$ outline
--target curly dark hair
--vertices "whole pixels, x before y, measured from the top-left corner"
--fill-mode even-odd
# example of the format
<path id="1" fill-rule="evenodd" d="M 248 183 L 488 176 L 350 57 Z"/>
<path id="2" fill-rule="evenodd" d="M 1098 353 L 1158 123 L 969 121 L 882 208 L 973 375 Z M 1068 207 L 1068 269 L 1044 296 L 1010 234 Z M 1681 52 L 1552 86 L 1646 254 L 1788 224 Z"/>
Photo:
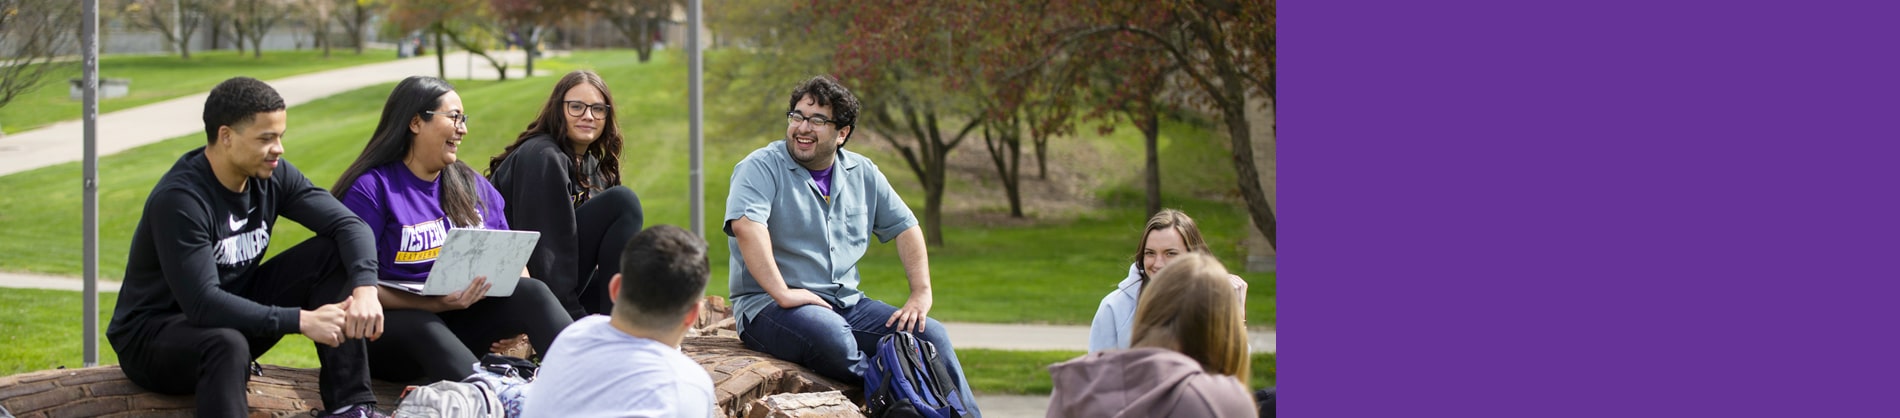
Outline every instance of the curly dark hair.
<path id="1" fill-rule="evenodd" d="M 802 83 L 794 89 L 789 99 L 788 112 L 793 111 L 801 99 L 809 95 L 818 105 L 830 107 L 834 113 L 832 120 L 840 130 L 854 126 L 861 105 L 855 95 L 830 76 L 818 75 Z M 848 131 L 845 144 L 848 144 L 850 135 Z"/>
<path id="2" fill-rule="evenodd" d="M 222 82 L 212 89 L 206 99 L 202 117 L 208 144 L 217 142 L 219 126 L 235 126 L 251 122 L 256 114 L 279 111 L 287 108 L 286 103 L 276 90 L 262 81 L 248 77 L 235 77 Z"/>

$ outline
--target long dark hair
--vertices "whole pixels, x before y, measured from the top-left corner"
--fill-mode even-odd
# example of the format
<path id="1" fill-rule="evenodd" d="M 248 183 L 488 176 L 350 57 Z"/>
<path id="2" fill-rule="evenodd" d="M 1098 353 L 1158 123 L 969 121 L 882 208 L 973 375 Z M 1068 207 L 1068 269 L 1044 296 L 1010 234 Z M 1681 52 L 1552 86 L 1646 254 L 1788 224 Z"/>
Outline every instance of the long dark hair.
<path id="1" fill-rule="evenodd" d="M 492 158 L 489 167 L 485 173 L 490 175 L 520 146 L 536 136 L 545 135 L 555 142 L 571 162 L 570 180 L 585 190 L 601 189 L 620 185 L 620 156 L 623 140 L 618 127 L 616 109 L 612 109 L 603 118 L 604 124 L 599 137 L 588 148 L 583 155 L 572 152 L 571 141 L 568 137 L 564 102 L 567 91 L 585 82 L 598 89 L 607 105 L 613 106 L 614 101 L 606 83 L 595 73 L 585 70 L 575 70 L 564 76 L 556 85 L 538 116 L 526 128 L 513 143 L 505 147 L 504 151 Z M 599 159 L 600 174 L 606 184 L 592 185 L 588 176 L 580 170 L 585 155 L 592 155 Z"/>
<path id="2" fill-rule="evenodd" d="M 441 105 L 441 97 L 455 89 L 447 82 L 438 78 L 423 76 L 411 76 L 401 81 L 390 93 L 375 131 L 361 153 L 344 172 L 330 192 L 340 200 L 361 175 L 373 168 L 404 160 L 410 150 L 414 135 L 408 128 L 410 117 L 419 117 L 426 121 L 438 116 L 420 112 L 433 110 Z M 483 220 L 481 212 L 487 208 L 476 185 L 477 172 L 459 160 L 442 170 L 439 204 L 452 223 L 458 227 L 476 226 Z"/>

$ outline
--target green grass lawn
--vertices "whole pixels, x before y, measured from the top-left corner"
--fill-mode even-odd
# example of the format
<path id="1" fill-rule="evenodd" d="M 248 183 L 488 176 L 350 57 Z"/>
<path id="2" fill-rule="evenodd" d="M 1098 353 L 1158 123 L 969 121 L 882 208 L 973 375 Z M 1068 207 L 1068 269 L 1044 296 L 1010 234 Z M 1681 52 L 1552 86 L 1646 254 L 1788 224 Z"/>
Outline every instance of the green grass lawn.
<path id="1" fill-rule="evenodd" d="M 34 289 L 0 288 L 0 335 L 0 376 L 62 367 L 73 368 L 82 366 L 83 357 L 83 297 L 81 292 Z M 302 335 L 286 335 L 276 347 L 258 360 L 264 363 L 306 368 L 318 366 L 313 343 Z M 117 299 L 118 293 L 102 292 L 99 296 L 99 364 L 118 364 L 118 359 L 103 334 Z"/>
<path id="2" fill-rule="evenodd" d="M 1093 129 L 1080 130 L 1088 137 L 1057 140 L 1051 152 L 1087 145 L 1107 159 L 1129 166 L 1100 170 L 1104 185 L 1091 192 L 1104 204 L 1070 216 L 1056 216 L 1015 226 L 991 226 L 950 215 L 944 225 L 947 244 L 930 248 L 935 304 L 930 315 L 944 321 L 1087 324 L 1101 299 L 1126 273 L 1145 217 L 1136 178 L 1142 148 L 1137 131 L 1125 126 L 1111 135 L 1097 138 Z M 675 51 L 656 54 L 653 62 L 639 65 L 631 51 L 580 51 L 566 57 L 536 62 L 556 75 L 506 81 L 454 81 L 472 118 L 461 158 L 481 170 L 529 122 L 563 70 L 586 67 L 599 71 L 611 86 L 626 147 L 623 152 L 623 182 L 641 195 L 648 224 L 688 224 L 685 67 Z M 0 231 L 0 269 L 74 276 L 82 273 L 79 163 L 65 163 L 0 178 Z M 1171 122 L 1164 126 L 1161 148 L 1168 206 L 1182 209 L 1196 218 L 1219 258 L 1236 268 L 1243 258 L 1238 245 L 1246 222 L 1244 209 L 1224 197 L 1234 182 L 1223 140 L 1199 125 Z M 393 83 L 351 91 L 291 109 L 285 158 L 326 189 L 362 148 Z M 101 277 L 122 277 L 130 239 L 145 197 L 158 178 L 182 153 L 203 145 L 202 135 L 189 135 L 100 158 Z M 713 274 L 708 294 L 727 294 L 727 247 L 718 230 L 732 166 L 747 153 L 774 139 L 783 131 L 742 138 L 706 138 L 706 208 Z M 859 267 L 867 294 L 897 305 L 908 295 L 893 245 L 874 245 Z M 0 366 L 16 370 L 44 369 L 51 364 L 33 352 L 46 351 L 73 367 L 78 361 L 77 323 L 70 334 L 0 347 Z M 920 216 L 924 200 L 916 179 L 894 153 L 857 142 L 848 147 L 871 156 Z M 78 305 L 76 291 L 67 303 L 29 305 L 34 314 L 0 316 L 0 327 L 11 339 L 46 333 L 29 325 L 49 319 L 69 321 Z M 1242 273 L 1251 282 L 1247 316 L 1251 325 L 1270 326 L 1276 322 L 1275 274 Z M 288 221 L 275 229 L 271 251 L 280 251 L 312 234 Z M 950 184 L 950 198 L 988 186 L 978 179 L 956 178 Z M 297 341 L 288 357 L 309 359 L 308 343 Z M 966 144 L 954 152 L 982 154 L 982 146 Z M 752 98 L 707 97 L 709 103 Z M 26 291 L 0 289 L 9 298 Z M 278 364 L 315 364 L 286 359 Z M 781 113 L 759 117 L 782 120 Z M 708 120 L 709 125 L 738 122 Z"/>
<path id="3" fill-rule="evenodd" d="M 105 113 L 204 92 L 227 78 L 243 75 L 266 80 L 310 72 L 392 60 L 395 55 L 388 50 L 368 49 L 361 55 L 334 49 L 330 58 L 323 58 L 320 50 L 285 51 L 266 51 L 261 59 L 227 50 L 213 51 L 193 51 L 192 59 L 184 60 L 174 55 L 108 55 L 99 58 L 100 78 L 128 78 L 131 82 L 127 96 L 100 100 L 100 112 Z M 15 99 L 0 109 L 0 128 L 9 133 L 22 132 L 60 121 L 81 118 L 81 101 L 69 98 L 69 79 L 81 78 L 81 69 L 77 62 L 60 64 L 60 69 L 43 76 L 39 89 Z"/>

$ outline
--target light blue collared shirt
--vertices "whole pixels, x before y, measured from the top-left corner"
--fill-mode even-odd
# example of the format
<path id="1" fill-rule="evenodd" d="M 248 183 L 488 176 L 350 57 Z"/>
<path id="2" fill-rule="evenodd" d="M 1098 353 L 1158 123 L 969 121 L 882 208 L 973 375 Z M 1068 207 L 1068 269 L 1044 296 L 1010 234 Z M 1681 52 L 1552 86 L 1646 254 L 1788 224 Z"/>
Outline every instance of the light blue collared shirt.
<path id="1" fill-rule="evenodd" d="M 724 230 L 728 237 L 731 299 L 741 328 L 772 301 L 746 267 L 729 223 L 741 217 L 766 225 L 771 237 L 771 248 L 781 275 L 789 287 L 810 290 L 838 309 L 854 306 L 864 295 L 857 289 L 860 281 L 856 265 L 868 249 L 870 236 L 875 234 L 881 242 L 887 242 L 919 222 L 874 163 L 860 154 L 839 148 L 833 167 L 830 201 L 825 200 L 808 171 L 793 160 L 786 149 L 784 140 L 775 141 L 753 152 L 735 166 L 726 205 Z"/>

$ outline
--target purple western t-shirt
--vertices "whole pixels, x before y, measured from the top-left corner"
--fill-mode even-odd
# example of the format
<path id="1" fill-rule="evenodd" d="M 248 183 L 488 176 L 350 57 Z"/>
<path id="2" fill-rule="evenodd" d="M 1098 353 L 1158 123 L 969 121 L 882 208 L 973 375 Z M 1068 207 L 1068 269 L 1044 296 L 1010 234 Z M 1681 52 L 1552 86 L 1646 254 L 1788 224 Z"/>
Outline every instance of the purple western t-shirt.
<path id="1" fill-rule="evenodd" d="M 829 167 L 823 170 L 808 170 L 818 188 L 821 195 L 825 197 L 828 201 L 831 194 L 829 190 L 831 186 L 831 175 L 833 171 L 834 163 L 833 167 Z"/>
<path id="2" fill-rule="evenodd" d="M 418 178 L 400 161 L 370 169 L 356 179 L 342 200 L 343 204 L 368 224 L 375 238 L 379 263 L 379 278 L 383 280 L 419 283 L 425 281 L 447 235 L 447 230 L 463 226 L 453 226 L 440 205 L 439 192 L 442 175 L 434 181 L 424 181 Z M 470 178 L 476 183 L 483 204 L 478 205 L 481 223 L 467 228 L 507 230 L 503 199 L 485 177 L 471 173 Z"/>

